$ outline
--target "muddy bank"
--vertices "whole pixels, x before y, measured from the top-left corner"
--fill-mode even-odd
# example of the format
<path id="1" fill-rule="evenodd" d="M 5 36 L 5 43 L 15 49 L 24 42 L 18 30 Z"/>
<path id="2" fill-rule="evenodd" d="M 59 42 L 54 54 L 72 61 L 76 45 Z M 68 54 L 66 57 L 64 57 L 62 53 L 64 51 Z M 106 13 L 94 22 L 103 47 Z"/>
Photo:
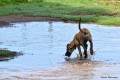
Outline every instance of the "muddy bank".
<path id="1" fill-rule="evenodd" d="M 37 21 L 61 21 L 61 20 L 57 18 L 43 17 L 36 16 L 38 17 L 36 17 L 32 16 L 34 17 L 29 16 L 25 16 L 21 14 L 13 14 L 15 15 L 2 16 L 0 16 L 0 25 L 9 25 L 10 23 L 17 22 L 24 22 Z"/>

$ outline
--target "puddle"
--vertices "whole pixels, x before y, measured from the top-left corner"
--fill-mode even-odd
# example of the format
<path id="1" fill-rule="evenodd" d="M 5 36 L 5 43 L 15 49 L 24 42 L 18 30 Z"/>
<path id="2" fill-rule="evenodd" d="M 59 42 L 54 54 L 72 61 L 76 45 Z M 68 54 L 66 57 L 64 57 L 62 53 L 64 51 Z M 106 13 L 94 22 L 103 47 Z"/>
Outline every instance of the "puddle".
<path id="1" fill-rule="evenodd" d="M 66 48 L 66 44 L 71 41 L 76 33 L 79 32 L 78 28 L 78 24 L 74 23 L 54 22 L 50 23 L 52 22 L 23 22 L 21 23 L 12 23 L 14 24 L 10 27 L 4 27 L 0 28 L 0 48 L 7 48 L 8 50 L 20 52 L 24 53 L 24 55 L 16 58 L 9 61 L 6 61 L 0 62 L 0 71 L 8 71 L 12 72 L 16 71 L 35 70 L 37 70 L 42 68 L 46 69 L 45 68 L 55 67 L 61 65 L 65 63 L 64 56 L 64 55 Z M 120 64 L 120 40 L 120 28 L 118 27 L 110 27 L 93 24 L 82 24 L 82 28 L 85 27 L 89 29 L 90 30 L 93 37 L 94 46 L 95 56 L 95 61 L 99 61 L 103 62 L 110 63 Z M 77 50 L 72 54 L 72 58 L 76 57 Z"/>

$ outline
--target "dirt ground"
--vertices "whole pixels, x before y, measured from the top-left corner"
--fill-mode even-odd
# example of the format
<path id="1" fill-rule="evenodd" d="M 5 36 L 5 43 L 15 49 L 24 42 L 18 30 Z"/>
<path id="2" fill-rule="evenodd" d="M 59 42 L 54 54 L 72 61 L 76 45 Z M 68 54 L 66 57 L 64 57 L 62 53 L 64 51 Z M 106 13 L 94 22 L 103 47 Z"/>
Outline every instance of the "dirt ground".
<path id="1" fill-rule="evenodd" d="M 25 16 L 21 14 L 13 14 L 15 15 L 2 16 L 0 16 L 0 25 L 9 25 L 10 23 L 17 22 L 23 22 L 36 21 L 59 21 L 61 20 L 57 18 L 43 17 L 35 17 Z"/>
<path id="2" fill-rule="evenodd" d="M 3 71 L 3 73 L 1 70 L 0 75 L 0 80 L 120 80 L 120 64 L 115 63 L 115 64 L 99 62 L 100 61 L 83 61 L 85 60 L 80 61 L 76 59 L 72 59 L 74 60 L 67 61 L 60 66 L 55 68 L 51 68 L 45 69 L 34 70 L 26 72 L 22 71 L 24 72 L 7 72 Z M 17 15 L 4 16 L 0 16 L 0 25 L 7 25 L 11 23 L 12 22 L 20 22 L 37 21 L 60 21 L 60 19 L 45 17 L 31 17 L 20 15 L 17 14 Z"/>

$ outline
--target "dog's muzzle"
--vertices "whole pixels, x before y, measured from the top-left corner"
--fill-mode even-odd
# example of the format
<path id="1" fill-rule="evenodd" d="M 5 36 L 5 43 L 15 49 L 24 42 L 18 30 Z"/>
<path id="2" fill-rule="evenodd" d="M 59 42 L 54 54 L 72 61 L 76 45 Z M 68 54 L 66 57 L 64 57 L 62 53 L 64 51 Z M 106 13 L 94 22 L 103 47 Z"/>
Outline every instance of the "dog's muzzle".
<path id="1" fill-rule="evenodd" d="M 70 57 L 71 55 L 71 54 L 68 50 L 65 54 L 65 56 L 66 56 Z"/>
<path id="2" fill-rule="evenodd" d="M 65 58 L 63 58 L 67 61 L 71 60 L 70 59 L 71 54 L 68 50 L 65 54 Z"/>

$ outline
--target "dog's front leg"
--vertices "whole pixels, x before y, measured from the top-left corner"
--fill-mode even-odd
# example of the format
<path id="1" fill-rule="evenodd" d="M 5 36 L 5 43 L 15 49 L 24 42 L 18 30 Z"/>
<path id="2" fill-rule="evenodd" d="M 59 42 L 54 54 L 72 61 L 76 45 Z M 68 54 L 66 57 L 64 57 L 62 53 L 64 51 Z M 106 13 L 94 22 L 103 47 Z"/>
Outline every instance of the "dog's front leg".
<path id="1" fill-rule="evenodd" d="M 79 52 L 80 58 L 80 60 L 82 60 L 82 56 L 81 47 L 79 46 L 77 46 Z"/>

